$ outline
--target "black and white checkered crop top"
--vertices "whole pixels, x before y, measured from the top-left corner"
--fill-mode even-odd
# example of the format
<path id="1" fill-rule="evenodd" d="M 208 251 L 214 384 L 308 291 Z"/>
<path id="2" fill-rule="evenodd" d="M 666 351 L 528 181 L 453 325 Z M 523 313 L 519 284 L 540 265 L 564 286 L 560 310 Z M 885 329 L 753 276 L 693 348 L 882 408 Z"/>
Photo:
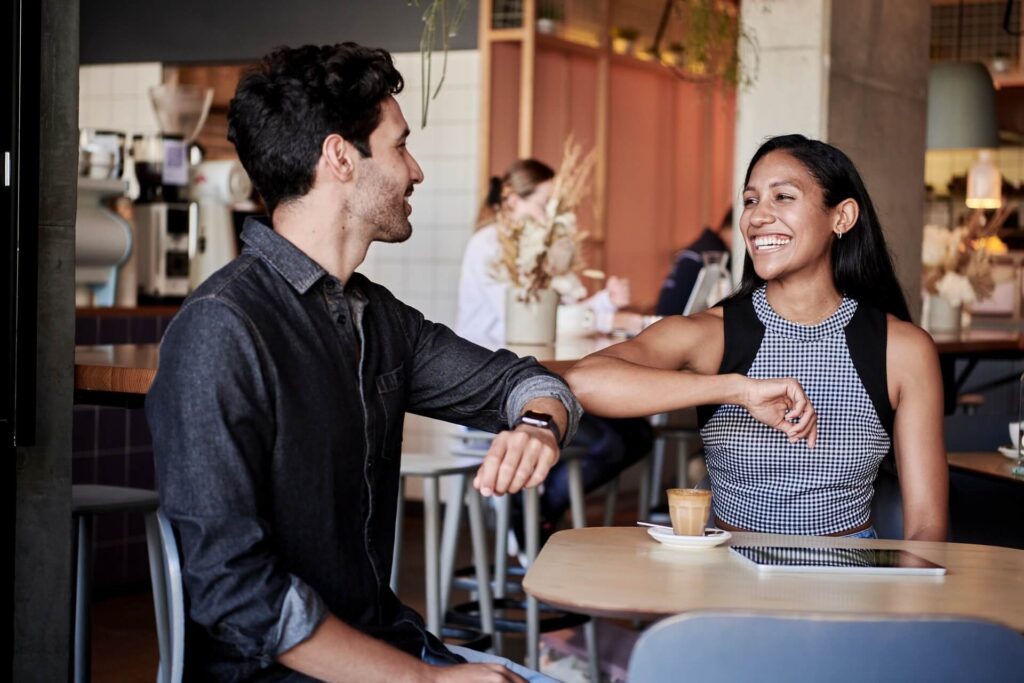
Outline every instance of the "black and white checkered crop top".
<path id="1" fill-rule="evenodd" d="M 741 373 L 753 378 L 795 377 L 801 382 L 818 414 L 818 438 L 813 451 L 804 440 L 791 445 L 784 434 L 755 420 L 746 410 L 736 405 L 704 406 L 699 409 L 701 428 L 717 518 L 738 528 L 775 533 L 823 535 L 856 528 L 868 522 L 874 482 L 881 461 L 891 449 L 894 414 L 888 398 L 885 360 L 887 321 L 884 313 L 845 297 L 836 312 L 819 324 L 807 326 L 786 321 L 771 308 L 762 285 L 748 298 L 727 301 L 724 308 L 725 350 L 720 373 Z"/>

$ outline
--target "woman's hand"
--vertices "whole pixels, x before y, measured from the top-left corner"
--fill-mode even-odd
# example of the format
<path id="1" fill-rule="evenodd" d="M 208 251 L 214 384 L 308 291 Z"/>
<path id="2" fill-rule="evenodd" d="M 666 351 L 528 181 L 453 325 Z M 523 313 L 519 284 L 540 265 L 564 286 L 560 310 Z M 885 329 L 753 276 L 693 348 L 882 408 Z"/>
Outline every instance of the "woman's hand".
<path id="1" fill-rule="evenodd" d="M 794 378 L 769 379 L 747 379 L 741 404 L 754 418 L 766 425 L 784 432 L 792 444 L 801 439 L 806 439 L 809 448 L 813 448 L 816 442 L 817 430 L 817 419 L 816 412 L 800 383 Z"/>

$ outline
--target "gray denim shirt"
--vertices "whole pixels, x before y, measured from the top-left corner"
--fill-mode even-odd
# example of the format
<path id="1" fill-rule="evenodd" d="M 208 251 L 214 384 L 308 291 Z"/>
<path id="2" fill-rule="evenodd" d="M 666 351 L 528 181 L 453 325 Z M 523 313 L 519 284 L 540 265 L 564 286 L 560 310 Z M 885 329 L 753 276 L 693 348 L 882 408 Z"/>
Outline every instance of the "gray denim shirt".
<path id="1" fill-rule="evenodd" d="M 521 359 L 506 350 L 493 353 L 460 338 L 443 325 L 433 323 L 358 273 L 343 284 L 263 222 L 251 218 L 242 233 L 245 248 L 240 257 L 211 277 L 187 299 L 162 340 L 158 373 L 147 397 L 146 412 L 153 436 L 161 503 L 179 535 L 189 612 L 186 670 L 191 678 L 218 680 L 303 680 L 301 676 L 275 663 L 276 657 L 309 637 L 329 612 L 359 629 L 418 657 L 425 649 L 441 657 L 452 656 L 426 631 L 418 614 L 401 603 L 389 588 L 404 414 L 410 412 L 491 431 L 507 428 L 535 397 L 557 397 L 571 414 L 565 442 L 572 438 L 582 409 L 563 382 L 529 358 Z"/>

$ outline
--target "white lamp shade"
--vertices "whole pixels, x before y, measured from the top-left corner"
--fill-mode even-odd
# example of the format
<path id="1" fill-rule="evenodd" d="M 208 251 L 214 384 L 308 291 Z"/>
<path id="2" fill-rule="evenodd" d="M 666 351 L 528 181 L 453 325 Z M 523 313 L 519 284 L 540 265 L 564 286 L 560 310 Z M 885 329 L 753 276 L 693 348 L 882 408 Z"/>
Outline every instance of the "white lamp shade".
<path id="1" fill-rule="evenodd" d="M 999 146 L 995 91 L 990 74 L 984 65 L 974 62 L 932 64 L 929 71 L 927 110 L 927 149 L 994 148 Z"/>

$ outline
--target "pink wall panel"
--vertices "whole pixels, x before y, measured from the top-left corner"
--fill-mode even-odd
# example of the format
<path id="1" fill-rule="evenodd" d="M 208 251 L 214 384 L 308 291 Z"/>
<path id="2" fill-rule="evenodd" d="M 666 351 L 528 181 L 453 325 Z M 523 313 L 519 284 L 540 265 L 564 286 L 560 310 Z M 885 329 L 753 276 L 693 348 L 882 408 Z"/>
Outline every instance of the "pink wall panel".
<path id="1" fill-rule="evenodd" d="M 708 135 L 704 127 L 704 89 L 695 83 L 679 80 L 674 85 L 676 104 L 676 138 L 673 150 L 677 181 L 673 191 L 675 201 L 669 258 L 696 238 L 702 227 L 702 190 L 705 184 L 704 160 L 708 145 Z"/>
<path id="2" fill-rule="evenodd" d="M 608 183 L 608 218 L 605 248 L 606 271 L 631 278 L 634 301 L 641 306 L 653 305 L 670 260 L 672 223 L 676 178 L 672 150 L 676 131 L 674 121 L 674 97 L 663 76 L 651 70 L 613 62 L 611 72 Z"/>
<path id="3" fill-rule="evenodd" d="M 710 195 L 711 222 L 717 224 L 728 208 L 733 205 L 739 190 L 734 191 L 732 177 L 734 160 L 735 118 L 735 89 L 724 90 L 718 87 L 714 95 L 712 115 L 712 133 L 711 137 L 712 167 Z"/>
<path id="4" fill-rule="evenodd" d="M 518 143 L 520 51 L 518 44 L 508 43 L 497 43 L 493 45 L 492 58 L 491 83 L 490 160 L 490 174 L 501 176 L 510 163 L 516 160 Z"/>

